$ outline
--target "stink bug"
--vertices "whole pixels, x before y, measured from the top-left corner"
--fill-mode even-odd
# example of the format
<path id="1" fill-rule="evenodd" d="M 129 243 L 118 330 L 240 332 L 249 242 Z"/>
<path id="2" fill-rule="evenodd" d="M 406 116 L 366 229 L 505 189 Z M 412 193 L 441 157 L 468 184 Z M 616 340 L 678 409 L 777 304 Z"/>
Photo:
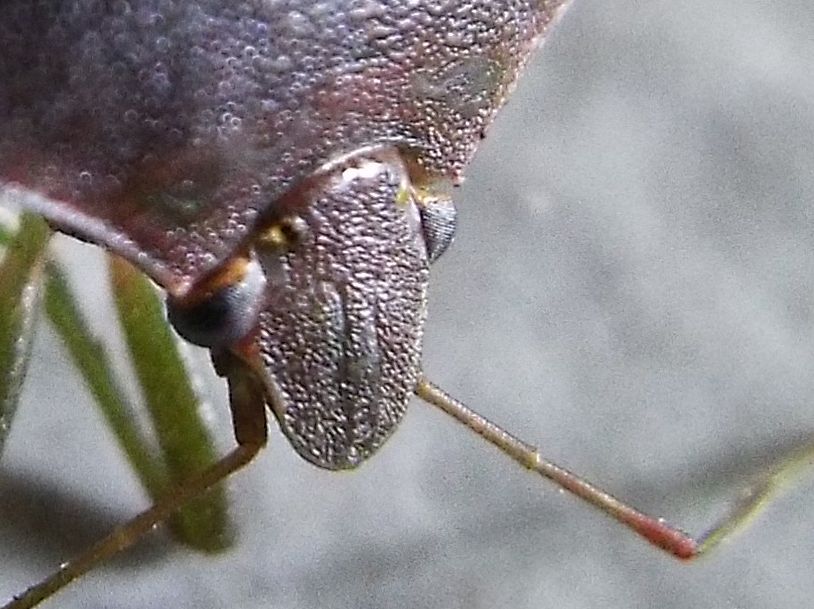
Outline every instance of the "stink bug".
<path id="1" fill-rule="evenodd" d="M 149 257 L 174 251 L 171 244 L 165 244 L 145 256 L 144 248 L 125 239 L 116 243 L 119 251 L 137 260 L 142 257 L 143 266 L 172 294 L 170 316 L 183 334 L 195 341 L 215 347 L 218 370 L 230 378 L 237 393 L 247 392 L 256 398 L 261 392 L 264 398 L 252 400 L 246 407 L 279 398 L 268 386 L 267 381 L 258 387 L 258 379 L 269 373 L 275 381 L 273 389 L 286 393 L 294 387 L 299 390 L 296 374 L 302 371 L 289 369 L 282 356 L 294 348 L 285 342 L 268 347 L 268 341 L 260 340 L 260 360 L 255 360 L 254 344 L 243 344 L 244 332 L 250 332 L 253 328 L 236 330 L 233 322 L 198 325 L 199 320 L 207 320 L 221 310 L 232 313 L 235 300 L 240 304 L 239 322 L 260 315 L 262 331 L 270 332 L 270 336 L 280 336 L 289 325 L 289 320 L 279 320 L 272 314 L 252 308 L 256 294 L 266 292 L 268 279 L 278 277 L 282 266 L 284 272 L 290 272 L 287 261 L 270 263 L 267 259 L 256 261 L 249 252 L 239 251 L 239 256 L 231 256 L 239 249 L 218 242 L 214 256 L 229 254 L 228 263 L 218 260 L 213 269 L 205 269 L 200 280 L 195 278 L 200 260 L 195 256 L 182 258 L 181 262 L 157 263 Z M 329 215 L 325 210 L 341 203 L 349 205 L 364 199 L 365 194 L 371 192 L 386 193 L 388 198 L 403 202 L 405 189 L 401 187 L 406 176 L 426 177 L 426 166 L 407 156 L 407 162 L 393 155 L 393 150 L 376 145 L 363 149 L 364 155 L 357 156 L 334 155 L 318 168 L 309 167 L 303 176 L 295 179 L 297 186 L 279 197 L 287 203 L 286 210 L 318 210 L 320 215 Z M 215 158 L 198 159 L 195 155 L 187 156 L 180 154 L 177 161 L 147 163 L 145 171 L 149 179 L 138 176 L 126 182 L 124 190 L 129 199 L 121 218 L 113 220 L 129 224 L 131 213 L 141 210 L 145 202 L 161 206 L 171 215 L 195 214 L 199 212 L 195 207 L 203 195 L 194 188 L 202 182 L 201 188 L 220 188 L 219 149 L 211 151 Z M 285 430 L 302 456 L 323 466 L 343 468 L 354 466 L 377 447 L 391 428 L 387 424 L 402 412 L 385 408 L 384 426 L 380 421 L 369 422 L 370 410 L 360 410 L 358 434 L 361 439 L 358 444 L 327 441 L 311 442 L 317 435 L 312 432 L 323 424 L 317 414 L 282 411 L 276 411 Z M 331 328 L 330 322 L 338 323 L 337 302 L 341 303 L 342 314 L 366 328 L 365 317 L 354 317 L 366 308 L 354 299 L 354 292 L 345 293 L 323 282 L 298 288 L 291 296 L 284 292 L 281 297 L 285 303 L 292 302 L 291 307 L 283 310 L 296 310 L 296 317 L 310 324 L 317 318 L 321 322 L 312 324 L 320 331 Z M 299 213 L 276 216 L 274 211 L 269 218 L 258 219 L 257 228 L 248 231 L 252 239 L 272 251 L 296 252 L 297 243 L 309 243 L 308 239 L 324 237 L 313 218 L 303 218 Z M 670 543 L 677 554 L 691 554 L 695 550 L 692 541 L 654 521 L 626 512 L 633 523 L 643 528 L 650 538 L 665 544 Z M 454 88 L 461 78 L 465 86 L 461 100 L 465 109 L 470 103 L 466 95 L 466 81 L 486 68 L 483 82 L 490 82 L 489 65 L 475 60 L 460 67 L 452 65 L 447 86 Z M 53 212 L 52 221 L 63 228 L 101 241 L 108 228 L 94 225 L 101 208 L 94 208 L 90 222 L 75 227 L 59 212 Z M 362 332 L 348 336 L 348 341 L 342 345 L 344 352 L 361 354 L 353 361 L 372 361 L 371 352 L 376 350 L 370 335 Z M 42 187 L 36 186 L 34 195 L 20 191 L 16 185 L 8 190 L 20 201 L 44 212 L 52 212 L 52 202 L 40 200 Z M 352 365 L 341 374 L 351 376 L 354 382 L 372 390 L 381 388 L 370 383 L 366 365 Z M 412 387 L 418 380 L 409 376 L 405 371 L 418 372 L 414 351 L 409 351 L 407 360 L 397 376 Z M 445 93 L 443 88 L 439 91 L 435 82 L 419 79 L 420 88 L 430 99 Z M 396 272 L 408 269 L 423 282 L 423 270 L 414 266 L 415 257 L 408 257 L 408 261 L 400 261 Z M 407 307 L 407 328 L 421 322 L 421 307 Z M 252 159 L 239 157 L 234 176 L 244 177 L 243 171 L 252 172 Z M 257 428 L 252 425 L 241 428 L 243 441 L 255 447 Z M 379 402 L 398 395 L 403 388 L 391 388 L 382 396 L 365 397 L 367 401 Z M 20 165 L 15 163 L 8 171 L 14 184 L 24 183 L 26 178 L 19 177 Z M 408 296 L 415 293 L 409 290 L 389 296 L 415 303 L 422 299 Z M 185 185 L 185 179 L 178 179 L 177 171 L 192 171 L 198 178 Z M 405 242 L 403 233 L 400 238 L 388 239 L 387 244 L 395 244 L 412 251 L 410 242 Z M 427 385 L 417 385 L 425 398 L 434 399 L 436 393 Z M 225 306 L 208 308 L 214 298 L 220 298 L 225 289 Z M 91 181 L 99 177 L 95 172 L 82 173 L 77 174 L 80 180 Z M 231 465 L 248 458 L 250 451 L 236 453 Z M 342 261 L 318 261 L 314 264 L 326 266 L 350 264 Z M 306 341 L 306 350 L 318 343 L 318 335 Z M 298 142 L 308 146 L 311 137 L 307 131 Z M 256 424 L 262 417 L 257 414 L 248 416 L 250 423 Z M 328 394 L 320 403 L 336 399 L 328 386 Z M 362 243 L 351 242 L 349 250 L 362 249 Z M 478 419 L 468 414 L 468 422 L 478 426 Z M 138 226 L 140 231 L 150 232 L 152 225 Z M 362 276 L 373 274 L 374 268 L 366 268 Z M 160 77 L 158 82 L 148 84 L 159 88 L 164 81 Z M 401 276 L 394 283 L 407 288 Z M 240 284 L 247 286 L 237 288 L 234 296 L 228 291 Z M 170 271 L 171 275 L 162 276 L 174 264 L 181 264 Z M 153 243 L 154 235 L 146 235 L 145 242 Z M 423 220 L 419 209 L 415 226 Z M 225 120 L 227 129 L 238 125 Z M 262 361 L 262 368 L 253 367 L 257 361 Z M 419 199 L 423 191 L 419 188 L 415 195 Z M 505 436 L 498 434 L 496 440 L 506 440 Z M 353 193 L 353 197 L 344 197 L 341 193 Z M 365 185 L 364 189 L 355 190 L 357 185 Z M 340 193 L 334 198 L 325 193 Z M 248 298 L 245 305 L 240 301 L 244 296 Z M 28 151 L 37 158 L 37 150 Z M 447 401 L 446 405 L 452 408 L 455 404 Z M 228 330 L 225 334 L 217 331 L 224 328 Z M 517 453 L 523 459 L 530 455 Z M 594 496 L 598 500 L 607 499 L 602 496 Z M 551 474 L 559 475 L 556 471 L 548 469 Z M 42 180 L 52 179 L 46 174 Z M 25 167 L 32 163 L 26 159 Z M 324 201 L 326 208 L 318 206 Z M 80 132 L 84 125 L 75 128 Z M 169 185 L 168 192 L 161 190 Z M 477 107 L 467 110 L 477 112 Z M 430 257 L 431 246 L 426 253 Z M 33 167 L 39 166 L 35 159 Z M 159 192 L 151 191 L 156 186 Z M 286 287 L 293 284 L 283 282 Z"/>

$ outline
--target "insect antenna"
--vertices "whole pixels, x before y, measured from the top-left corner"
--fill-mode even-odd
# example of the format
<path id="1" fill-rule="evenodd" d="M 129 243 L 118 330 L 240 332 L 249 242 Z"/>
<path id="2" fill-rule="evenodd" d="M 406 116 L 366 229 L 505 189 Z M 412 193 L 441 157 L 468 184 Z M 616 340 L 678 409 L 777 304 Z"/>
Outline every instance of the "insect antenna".
<path id="1" fill-rule="evenodd" d="M 692 560 L 706 553 L 732 534 L 741 529 L 759 513 L 772 495 L 792 477 L 797 474 L 814 459 L 814 444 L 788 456 L 751 486 L 722 519 L 700 537 L 693 537 L 662 519 L 645 514 L 600 488 L 542 456 L 537 448 L 525 442 L 455 399 L 425 377 L 420 379 L 415 394 L 426 402 L 440 409 L 486 440 L 523 467 L 539 474 L 557 485 L 589 503 L 627 527 L 655 546 L 682 560 Z"/>

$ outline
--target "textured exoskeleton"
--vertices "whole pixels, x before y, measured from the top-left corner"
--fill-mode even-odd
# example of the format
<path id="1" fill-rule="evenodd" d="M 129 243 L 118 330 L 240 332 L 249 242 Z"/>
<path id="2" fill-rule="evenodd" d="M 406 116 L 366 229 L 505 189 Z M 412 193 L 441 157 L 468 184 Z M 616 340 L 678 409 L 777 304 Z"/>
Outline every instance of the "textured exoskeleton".
<path id="1" fill-rule="evenodd" d="M 184 337 L 213 349 L 216 365 L 227 353 L 252 370 L 287 436 L 301 455 L 324 468 L 355 467 L 379 446 L 401 418 L 418 377 L 428 266 L 450 242 L 455 222 L 450 193 L 529 54 L 567 0 L 198 0 L 77 0 L 73 2 L 2 1 L 0 9 L 0 194 L 45 215 L 56 228 L 99 244 L 131 260 L 168 292 L 170 320 Z M 220 372 L 232 377 L 230 365 L 219 365 Z"/>

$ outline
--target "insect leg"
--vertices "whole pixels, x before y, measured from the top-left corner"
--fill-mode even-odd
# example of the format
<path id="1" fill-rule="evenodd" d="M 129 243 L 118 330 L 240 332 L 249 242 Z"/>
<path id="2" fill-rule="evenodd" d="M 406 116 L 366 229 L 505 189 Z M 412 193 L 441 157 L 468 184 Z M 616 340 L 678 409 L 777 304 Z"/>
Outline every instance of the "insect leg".
<path id="1" fill-rule="evenodd" d="M 219 354 L 216 363 L 218 372 L 229 378 L 230 402 L 233 414 L 233 422 L 238 446 L 210 467 L 180 484 L 146 510 L 113 530 L 106 536 L 72 560 L 61 565 L 59 569 L 6 604 L 1 609 L 29 609 L 39 604 L 104 561 L 133 545 L 187 502 L 203 493 L 249 463 L 266 443 L 266 427 L 265 402 L 258 384 L 250 370 L 231 354 Z"/>

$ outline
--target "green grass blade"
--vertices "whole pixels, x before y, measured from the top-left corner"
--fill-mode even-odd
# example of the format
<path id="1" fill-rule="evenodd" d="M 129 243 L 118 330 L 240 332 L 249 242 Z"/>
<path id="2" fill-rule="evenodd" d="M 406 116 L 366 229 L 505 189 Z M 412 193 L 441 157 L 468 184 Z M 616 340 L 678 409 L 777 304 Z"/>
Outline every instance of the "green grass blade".
<path id="1" fill-rule="evenodd" d="M 45 276 L 44 302 L 49 320 L 65 344 L 70 356 L 143 486 L 154 500 L 171 491 L 173 484 L 214 460 L 214 452 L 205 427 L 197 415 L 198 401 L 175 345 L 174 339 L 161 314 L 161 305 L 148 282 L 139 276 L 135 292 L 142 303 L 146 302 L 147 288 L 153 301 L 152 316 L 159 328 L 153 337 L 171 345 L 172 357 L 164 350 L 167 359 L 175 359 L 176 364 L 154 374 L 142 368 L 150 368 L 134 354 L 139 379 L 153 378 L 152 391 L 143 387 L 160 442 L 170 464 L 171 475 L 161 459 L 154 457 L 148 440 L 132 419 L 133 408 L 115 374 L 103 344 L 95 338 L 81 312 L 62 271 L 56 263 L 45 260 L 44 252 L 50 232 L 45 223 L 33 216 L 22 216 L 19 235 L 0 224 L 0 246 L 9 248 L 0 268 L 0 368 L 6 374 L 0 374 L 0 451 L 8 428 L 25 371 L 25 363 L 31 339 L 37 301 L 35 289 L 23 290 L 26 260 L 41 284 Z M 174 534 L 181 542 L 206 551 L 217 551 L 230 545 L 232 533 L 226 512 L 226 500 L 223 490 L 216 490 L 177 515 L 169 524 Z M 142 332 L 125 331 L 132 347 L 142 334 L 141 344 L 160 344 L 143 338 L 148 329 L 149 323 Z M 15 294 L 28 294 L 25 306 L 18 310 L 13 308 Z M 155 387 L 163 387 L 167 401 L 162 404 L 156 398 Z M 135 270 L 127 269 L 130 274 L 139 275 Z M 160 376 L 166 384 L 156 383 Z M 121 313 L 122 302 L 116 298 Z"/>
<path id="2" fill-rule="evenodd" d="M 190 382 L 186 368 L 178 350 L 176 339 L 165 320 L 163 304 L 151 283 L 128 263 L 119 258 L 110 256 L 109 266 L 114 298 L 137 376 L 163 452 L 170 478 L 178 483 L 215 461 L 216 455 L 208 433 L 199 416 L 200 401 Z M 197 548 L 209 551 L 221 550 L 231 543 L 231 528 L 228 520 L 225 494 L 222 487 L 217 487 L 206 495 L 191 502 L 177 516 L 171 524 L 186 540 Z"/>
<path id="3" fill-rule="evenodd" d="M 4 225 L 0 225 L 0 246 L 6 247 L 10 244 L 14 236 L 14 233 Z"/>
<path id="4" fill-rule="evenodd" d="M 163 493 L 167 485 L 167 476 L 160 460 L 155 458 L 151 452 L 149 442 L 134 423 L 132 417 L 133 408 L 114 373 L 108 354 L 103 344 L 95 338 L 79 309 L 77 302 L 61 269 L 54 263 L 48 263 L 47 270 L 45 304 L 47 314 L 52 325 L 63 341 L 74 364 L 80 373 L 109 426 L 114 433 L 133 470 L 150 496 L 154 498 Z"/>
<path id="5" fill-rule="evenodd" d="M 21 218 L 19 231 L 9 240 L 7 250 L 0 266 L 0 451 L 8 433 L 17 404 L 26 372 L 39 304 L 46 248 L 50 232 L 46 224 L 35 216 L 25 214 Z"/>

